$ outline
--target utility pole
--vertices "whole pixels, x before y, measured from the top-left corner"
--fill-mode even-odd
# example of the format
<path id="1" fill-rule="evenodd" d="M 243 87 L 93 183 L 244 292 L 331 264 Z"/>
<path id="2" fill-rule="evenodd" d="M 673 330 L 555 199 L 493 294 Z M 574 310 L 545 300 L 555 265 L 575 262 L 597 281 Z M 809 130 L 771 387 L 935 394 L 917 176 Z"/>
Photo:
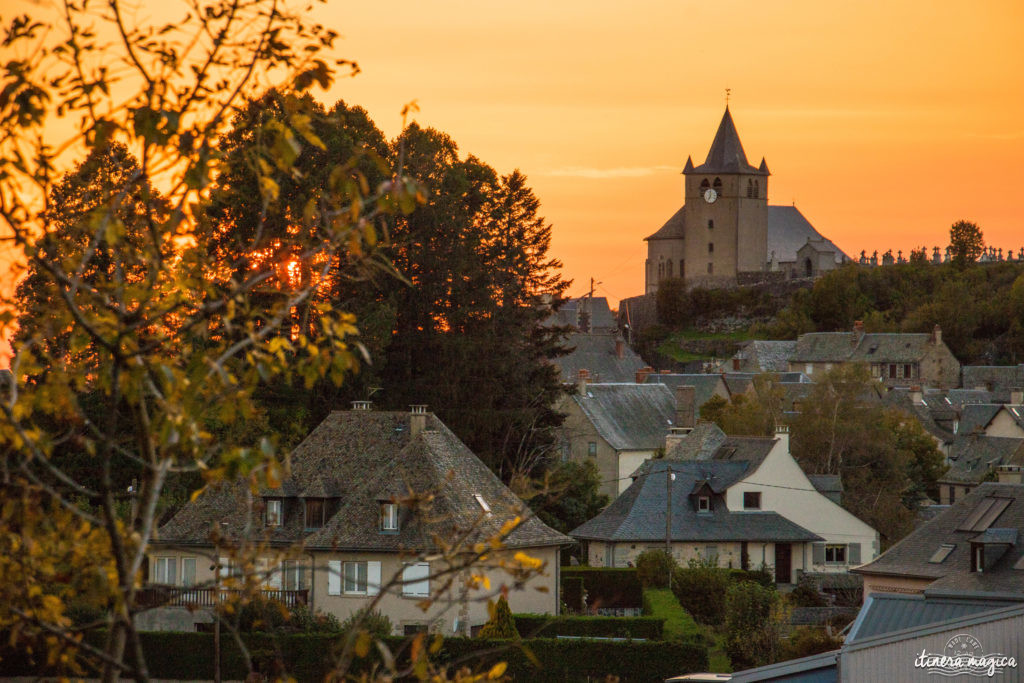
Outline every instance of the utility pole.
<path id="1" fill-rule="evenodd" d="M 676 478 L 670 465 L 666 470 L 666 534 L 665 538 L 666 544 L 666 553 L 670 558 L 672 555 L 671 537 L 672 507 L 672 481 Z M 666 563 L 669 565 L 668 574 L 668 586 L 671 591 L 672 575 L 671 563 Z"/>

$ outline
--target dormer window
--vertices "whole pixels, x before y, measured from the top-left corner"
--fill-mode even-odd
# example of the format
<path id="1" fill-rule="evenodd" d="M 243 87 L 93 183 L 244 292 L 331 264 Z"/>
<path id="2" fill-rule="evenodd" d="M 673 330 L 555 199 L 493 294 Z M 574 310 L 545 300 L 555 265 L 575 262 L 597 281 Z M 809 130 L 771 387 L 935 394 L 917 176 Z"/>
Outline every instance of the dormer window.
<path id="1" fill-rule="evenodd" d="M 381 504 L 380 515 L 380 530 L 383 532 L 397 532 L 399 529 L 399 506 L 395 503 L 387 502 Z"/>
<path id="2" fill-rule="evenodd" d="M 281 526 L 283 522 L 282 511 L 282 501 L 279 499 L 269 499 L 266 502 L 265 521 L 266 527 L 277 527 Z"/>
<path id="3" fill-rule="evenodd" d="M 305 528 L 310 529 L 323 528 L 325 521 L 325 500 L 321 498 L 310 498 L 305 500 Z"/>
<path id="4" fill-rule="evenodd" d="M 710 496 L 699 496 L 698 499 L 698 507 L 697 505 L 698 512 L 710 512 Z"/>
<path id="5" fill-rule="evenodd" d="M 485 514 L 490 515 L 491 513 L 491 509 L 489 505 L 485 499 L 479 494 L 474 494 L 474 498 L 478 504 Z"/>

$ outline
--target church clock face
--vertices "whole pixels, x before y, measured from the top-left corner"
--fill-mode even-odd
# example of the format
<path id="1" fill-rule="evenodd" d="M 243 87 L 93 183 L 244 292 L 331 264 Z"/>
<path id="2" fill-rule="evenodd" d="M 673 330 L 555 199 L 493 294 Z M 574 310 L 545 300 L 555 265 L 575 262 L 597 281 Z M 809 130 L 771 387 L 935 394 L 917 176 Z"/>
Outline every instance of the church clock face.
<path id="1" fill-rule="evenodd" d="M 703 197 L 706 202 L 710 204 L 714 203 L 718 197 L 718 193 L 713 189 L 710 188 L 704 191 Z"/>

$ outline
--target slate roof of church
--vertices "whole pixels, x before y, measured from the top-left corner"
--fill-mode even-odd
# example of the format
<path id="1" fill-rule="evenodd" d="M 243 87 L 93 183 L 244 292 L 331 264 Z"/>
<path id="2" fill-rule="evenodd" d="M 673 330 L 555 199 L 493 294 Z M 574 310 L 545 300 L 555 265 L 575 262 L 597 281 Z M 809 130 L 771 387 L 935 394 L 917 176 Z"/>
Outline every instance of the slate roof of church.
<path id="1" fill-rule="evenodd" d="M 1024 592 L 1024 569 L 1016 569 L 1014 565 L 1024 557 L 1024 547 L 1020 544 L 1013 545 L 991 566 L 981 573 L 970 571 L 970 542 L 984 530 L 960 530 L 970 517 L 987 498 L 1009 499 L 1010 503 L 990 524 L 988 528 L 1024 529 L 1024 485 L 986 482 L 978 486 L 943 512 L 921 525 L 875 560 L 850 571 L 863 574 L 933 579 L 927 590 L 979 591 L 992 592 Z M 930 561 L 943 544 L 953 544 L 954 548 L 940 563 Z"/>
<path id="2" fill-rule="evenodd" d="M 304 544 L 307 549 L 389 551 L 432 548 L 434 534 L 451 539 L 464 532 L 472 540 L 493 537 L 506 521 L 520 514 L 525 521 L 506 539 L 510 547 L 569 545 L 573 540 L 545 525 L 433 414 L 427 414 L 425 430 L 410 438 L 410 413 L 359 410 L 333 412 L 291 453 L 291 472 L 279 488 L 260 492 L 265 496 L 284 499 L 284 525 L 261 530 L 260 513 L 254 512 L 257 528 L 274 545 Z M 242 535 L 249 516 L 247 484 L 227 483 L 186 504 L 169 522 L 159 528 L 158 543 L 170 545 L 208 545 L 211 524 L 227 522 L 226 535 L 230 538 Z M 379 532 L 380 504 L 396 497 L 408 497 L 410 492 L 434 495 L 417 514 L 403 505 L 400 531 L 391 535 Z M 302 498 L 327 498 L 331 515 L 321 529 L 304 529 Z M 491 508 L 488 515 L 475 498 L 478 493 Z"/>
<path id="3" fill-rule="evenodd" d="M 634 382 L 637 371 L 646 365 L 638 355 L 628 345 L 624 345 L 622 359 L 618 358 L 616 351 L 617 334 L 597 334 L 575 333 L 567 336 L 564 346 L 574 349 L 567 354 L 551 360 L 559 369 L 562 382 L 569 383 L 577 381 L 580 369 L 586 369 L 591 380 L 597 382 Z"/>
<path id="4" fill-rule="evenodd" d="M 667 488 L 667 468 L 671 467 L 676 477 L 671 486 L 672 501 L 671 534 L 672 541 L 695 542 L 730 541 L 781 542 L 821 541 L 820 537 L 775 512 L 728 511 L 721 496 L 714 496 L 711 512 L 697 512 L 690 494 L 704 483 L 709 483 L 715 493 L 720 493 L 744 476 L 750 466 L 746 461 L 670 461 L 650 459 L 647 475 L 640 477 L 601 513 L 569 533 L 579 539 L 615 541 L 666 541 Z"/>
<path id="5" fill-rule="evenodd" d="M 818 232 L 795 206 L 779 206 L 769 205 L 767 224 L 767 249 L 766 260 L 771 260 L 773 253 L 776 262 L 795 262 L 797 253 L 809 240 L 813 240 L 818 248 L 834 250 L 836 263 L 849 262 L 849 257 L 837 246 Z"/>
<path id="6" fill-rule="evenodd" d="M 726 109 L 704 163 L 689 172 L 694 173 L 738 173 L 768 175 L 748 162 L 728 107 Z"/>
<path id="7" fill-rule="evenodd" d="M 664 446 L 665 437 L 674 423 L 676 403 L 673 393 L 666 385 L 655 383 L 587 383 L 585 395 L 573 394 L 573 399 L 601 436 L 616 450 L 653 450 Z"/>
<path id="8" fill-rule="evenodd" d="M 973 434 L 961 434 L 952 441 L 949 452 L 950 467 L 946 474 L 942 477 L 942 481 L 970 483 L 978 483 L 999 465 L 1010 464 L 1024 464 L 1024 440 L 1015 438 L 995 437 Z"/>
<path id="9" fill-rule="evenodd" d="M 685 207 L 680 207 L 659 230 L 645 238 L 645 240 L 674 239 L 682 239 L 685 235 Z"/>

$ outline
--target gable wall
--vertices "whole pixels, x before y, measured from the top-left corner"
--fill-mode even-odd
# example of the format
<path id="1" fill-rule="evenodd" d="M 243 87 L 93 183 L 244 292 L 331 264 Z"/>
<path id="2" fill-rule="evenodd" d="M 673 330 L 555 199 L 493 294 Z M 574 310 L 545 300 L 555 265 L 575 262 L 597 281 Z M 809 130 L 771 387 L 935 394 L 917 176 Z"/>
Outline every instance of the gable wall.
<path id="1" fill-rule="evenodd" d="M 994 417 L 985 430 L 986 436 L 995 437 L 1003 437 L 1019 439 L 1024 439 L 1024 430 L 1020 426 L 1005 409 L 1001 409 Z"/>
<path id="2" fill-rule="evenodd" d="M 926 351 L 920 362 L 920 382 L 927 386 L 942 388 L 957 388 L 960 383 L 960 363 L 945 344 L 941 342 L 937 344 L 930 343 L 926 345 Z"/>
<path id="3" fill-rule="evenodd" d="M 568 415 L 560 428 L 562 456 L 574 462 L 594 461 L 598 468 L 602 483 L 600 492 L 614 499 L 619 495 L 620 491 L 617 480 L 619 476 L 619 460 L 617 451 L 601 436 L 576 402 L 571 397 L 567 397 L 559 403 L 558 410 Z M 597 445 L 597 456 L 588 456 L 588 445 L 591 441 Z M 630 482 L 626 481 L 627 488 Z"/>

